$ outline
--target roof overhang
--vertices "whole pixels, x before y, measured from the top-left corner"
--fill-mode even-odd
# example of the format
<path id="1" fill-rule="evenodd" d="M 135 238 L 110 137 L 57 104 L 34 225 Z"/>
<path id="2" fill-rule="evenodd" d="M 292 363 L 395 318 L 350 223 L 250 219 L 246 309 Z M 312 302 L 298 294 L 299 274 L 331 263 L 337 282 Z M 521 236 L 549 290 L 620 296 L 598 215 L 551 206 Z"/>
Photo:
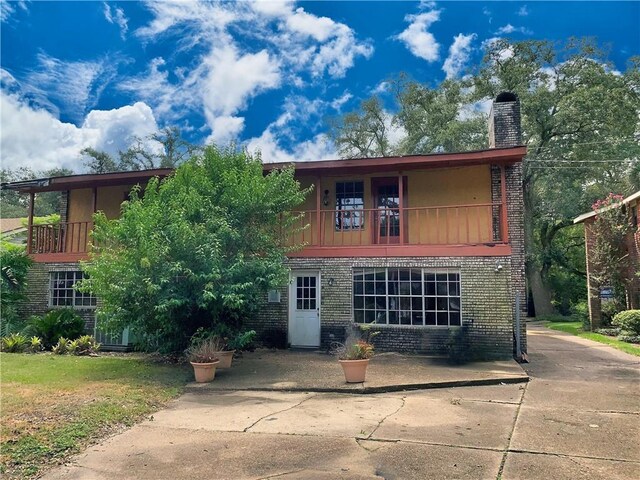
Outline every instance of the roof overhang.
<path id="1" fill-rule="evenodd" d="M 484 164 L 512 164 L 521 162 L 526 154 L 526 146 L 519 146 L 507 148 L 498 148 L 456 153 L 438 153 L 434 154 L 350 159 L 301 162 L 277 163 L 268 163 L 264 165 L 265 172 L 286 167 L 293 166 L 299 175 L 316 175 L 328 172 L 333 174 L 382 172 L 389 171 L 401 171 L 430 168 L 466 166 Z"/>
<path id="2" fill-rule="evenodd" d="M 616 207 L 615 205 L 613 206 L 609 206 L 605 208 L 599 210 L 586 213 L 579 216 L 574 219 L 573 222 L 575 224 L 581 223 L 589 219 L 595 217 L 599 213 L 609 210 Z M 640 190 L 627 197 L 622 200 L 621 204 L 628 204 L 636 200 L 640 199 Z"/>
<path id="3" fill-rule="evenodd" d="M 146 182 L 153 177 L 166 177 L 172 173 L 174 169 L 167 168 L 154 169 L 137 171 L 115 172 L 100 174 L 85 174 L 46 178 L 8 183 L 1 184 L 2 189 L 17 191 L 23 193 L 30 193 L 52 191 L 62 191 L 85 188 L 90 188 L 106 186 L 129 185 L 134 185 L 142 182 Z"/>

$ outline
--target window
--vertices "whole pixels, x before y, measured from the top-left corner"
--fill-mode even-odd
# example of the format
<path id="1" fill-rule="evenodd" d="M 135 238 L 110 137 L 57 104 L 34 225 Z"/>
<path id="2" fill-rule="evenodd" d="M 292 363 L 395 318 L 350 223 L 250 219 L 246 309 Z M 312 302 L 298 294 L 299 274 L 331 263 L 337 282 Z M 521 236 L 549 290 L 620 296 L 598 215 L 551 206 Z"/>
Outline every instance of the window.
<path id="1" fill-rule="evenodd" d="M 364 182 L 360 181 L 353 181 L 351 182 L 336 182 L 336 207 L 335 228 L 339 231 L 364 229 Z"/>
<path id="2" fill-rule="evenodd" d="M 362 268 L 353 270 L 353 299 L 354 319 L 355 323 L 370 323 L 396 325 L 461 326 L 460 275 L 458 270 L 448 269 L 392 268 Z"/>
<path id="3" fill-rule="evenodd" d="M 296 282 L 297 293 L 296 300 L 296 310 L 315 310 L 317 297 L 316 290 L 316 276 L 298 276 Z"/>
<path id="4" fill-rule="evenodd" d="M 76 283 L 87 277 L 82 271 L 58 271 L 50 273 L 50 307 L 59 307 L 92 308 L 96 306 L 96 297 L 90 294 L 79 292 L 74 287 Z"/>

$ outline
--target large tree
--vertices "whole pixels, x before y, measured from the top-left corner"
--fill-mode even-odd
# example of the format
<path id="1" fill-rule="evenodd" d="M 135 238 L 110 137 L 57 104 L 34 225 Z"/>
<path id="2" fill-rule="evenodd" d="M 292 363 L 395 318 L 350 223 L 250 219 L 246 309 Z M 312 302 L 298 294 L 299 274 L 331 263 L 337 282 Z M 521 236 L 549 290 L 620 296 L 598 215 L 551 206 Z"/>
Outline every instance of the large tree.
<path id="1" fill-rule="evenodd" d="M 291 212 L 303 201 L 308 192 L 300 187 L 291 168 L 274 171 L 264 176 L 262 161 L 243 152 L 207 147 L 204 152 L 181 165 L 173 175 L 163 180 L 151 180 L 141 197 L 135 190 L 130 201 L 123 203 L 121 219 L 109 220 L 102 214 L 96 214 L 91 261 L 83 267 L 90 276 L 84 287 L 95 293 L 101 300 L 98 310 L 99 317 L 109 319 L 105 324 L 110 330 L 131 327 L 148 348 L 171 350 L 183 348 L 199 326 L 209 330 L 220 324 L 234 323 L 257 307 L 260 294 L 286 283 L 287 271 L 283 263 L 286 253 L 292 248 L 283 244 L 281 234 L 297 219 Z"/>
<path id="2" fill-rule="evenodd" d="M 385 154 L 382 148 L 361 148 L 360 145 L 389 145 L 388 131 L 381 125 L 392 125 L 401 130 L 403 137 L 393 144 L 393 154 L 410 154 L 468 150 L 487 146 L 486 117 L 478 107 L 506 89 L 519 95 L 522 107 L 523 139 L 528 148 L 523 177 L 528 282 L 538 315 L 554 311 L 554 292 L 550 289 L 563 276 L 583 277 L 584 271 L 575 252 L 581 245 L 572 226 L 572 218 L 589 209 L 591 204 L 611 191 L 628 193 L 640 187 L 640 123 L 640 60 L 632 57 L 624 72 L 617 71 L 607 60 L 606 55 L 589 40 L 571 40 L 562 46 L 546 41 L 511 42 L 506 39 L 487 43 L 483 61 L 460 81 L 447 80 L 435 87 L 401 79 L 397 84 L 394 109 L 389 108 L 384 124 L 380 121 L 381 101 L 366 100 L 361 111 L 351 113 L 332 124 L 331 135 L 343 156 L 368 156 Z"/>
<path id="3" fill-rule="evenodd" d="M 26 217 L 28 214 L 28 207 L 29 197 L 12 190 L 6 190 L 2 189 L 0 193 L 1 214 L 2 218 L 15 218 Z M 70 175 L 73 173 L 70 169 L 59 168 L 43 171 L 33 171 L 32 169 L 23 167 L 15 170 L 4 169 L 0 171 L 0 183 L 13 182 L 60 176 Z M 35 216 L 45 216 L 53 214 L 60 214 L 61 198 L 60 192 L 42 192 L 35 195 L 34 210 Z"/>

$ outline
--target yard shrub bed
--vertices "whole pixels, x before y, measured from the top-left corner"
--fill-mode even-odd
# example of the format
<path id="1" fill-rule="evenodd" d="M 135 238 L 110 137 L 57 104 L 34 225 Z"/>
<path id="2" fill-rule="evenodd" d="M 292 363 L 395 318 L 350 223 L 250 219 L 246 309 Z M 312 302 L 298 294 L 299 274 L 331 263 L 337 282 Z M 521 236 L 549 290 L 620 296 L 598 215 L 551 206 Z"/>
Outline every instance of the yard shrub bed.
<path id="1" fill-rule="evenodd" d="M 153 363 L 145 356 L 138 355 L 93 357 L 61 356 L 49 354 L 32 355 L 0 353 L 0 366 L 2 370 L 0 397 L 2 404 L 1 414 L 0 473 L 3 478 L 14 479 L 36 476 L 49 466 L 62 462 L 88 445 L 121 428 L 131 425 L 160 408 L 169 400 L 179 395 L 190 376 L 189 370 L 183 365 Z"/>
<path id="2" fill-rule="evenodd" d="M 606 344 L 631 355 L 640 356 L 640 346 L 633 341 L 639 337 L 621 335 L 617 337 L 618 333 L 618 329 L 601 329 L 597 332 L 607 331 L 606 332 L 614 333 L 614 337 L 600 333 L 585 331 L 581 321 L 577 321 L 572 317 L 553 316 L 553 321 L 547 316 L 545 319 L 545 326 L 551 329 L 561 331 L 568 333 L 601 343 Z"/>

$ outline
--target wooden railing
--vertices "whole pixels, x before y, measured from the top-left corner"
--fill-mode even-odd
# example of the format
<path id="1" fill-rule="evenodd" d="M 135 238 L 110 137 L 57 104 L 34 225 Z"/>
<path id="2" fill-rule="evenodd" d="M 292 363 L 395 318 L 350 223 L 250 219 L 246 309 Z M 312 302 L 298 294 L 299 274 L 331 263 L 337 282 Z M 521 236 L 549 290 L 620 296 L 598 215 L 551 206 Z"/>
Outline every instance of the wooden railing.
<path id="1" fill-rule="evenodd" d="M 313 210 L 298 212 L 299 218 L 292 229 L 292 233 L 285 235 L 287 244 L 302 244 L 310 246 L 351 246 L 374 245 L 468 245 L 506 242 L 506 222 L 502 214 L 503 205 L 487 203 L 467 205 L 418 207 L 344 210 Z"/>
<path id="2" fill-rule="evenodd" d="M 83 222 L 73 222 L 53 224 L 32 225 L 28 245 L 28 253 L 33 254 L 55 254 L 59 253 L 76 254 L 83 254 L 88 252 L 88 246 L 89 234 L 93 226 L 92 222 L 87 221 Z"/>

